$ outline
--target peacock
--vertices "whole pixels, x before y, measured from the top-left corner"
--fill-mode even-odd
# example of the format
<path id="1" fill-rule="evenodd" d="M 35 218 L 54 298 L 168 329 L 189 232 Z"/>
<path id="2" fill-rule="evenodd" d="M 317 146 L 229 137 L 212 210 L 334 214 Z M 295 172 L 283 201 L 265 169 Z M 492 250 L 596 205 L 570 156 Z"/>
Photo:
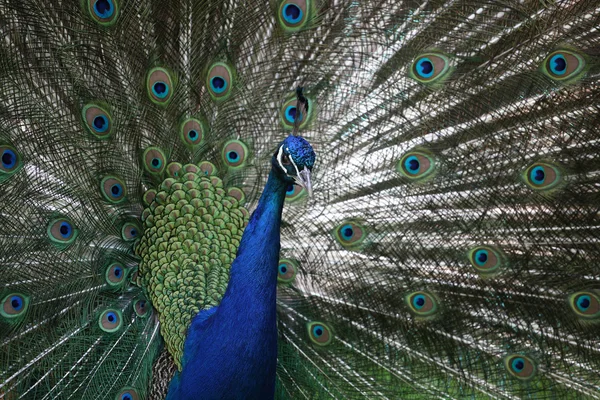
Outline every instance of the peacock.
<path id="1" fill-rule="evenodd" d="M 0 399 L 169 399 L 600 399 L 600 5 L 593 0 L 380 0 L 149 0 L 0 0 Z"/>

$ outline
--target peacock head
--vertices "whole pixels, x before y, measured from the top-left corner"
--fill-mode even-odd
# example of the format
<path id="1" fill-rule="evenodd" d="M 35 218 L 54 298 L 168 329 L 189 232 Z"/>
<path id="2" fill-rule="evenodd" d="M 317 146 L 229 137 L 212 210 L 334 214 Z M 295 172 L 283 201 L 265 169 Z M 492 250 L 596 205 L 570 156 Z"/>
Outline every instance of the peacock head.
<path id="1" fill-rule="evenodd" d="M 298 136 L 289 136 L 283 141 L 277 149 L 273 157 L 272 163 L 275 170 L 282 173 L 285 181 L 289 183 L 295 183 L 305 188 L 310 196 L 312 193 L 312 189 L 310 175 L 312 169 L 315 162 L 316 156 L 311 144 L 303 138 Z"/>

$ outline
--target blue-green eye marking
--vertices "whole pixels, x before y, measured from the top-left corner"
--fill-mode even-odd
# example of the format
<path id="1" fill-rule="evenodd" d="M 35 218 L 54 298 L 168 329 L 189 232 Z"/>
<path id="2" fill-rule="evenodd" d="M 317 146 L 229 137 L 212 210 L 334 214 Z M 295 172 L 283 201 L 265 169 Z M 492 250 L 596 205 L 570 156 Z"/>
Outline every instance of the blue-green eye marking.
<path id="1" fill-rule="evenodd" d="M 145 150 L 143 154 L 143 158 L 144 168 L 151 174 L 155 175 L 159 175 L 165 170 L 165 165 L 166 157 L 164 153 L 160 148 L 156 147 L 150 147 Z"/>
<path id="2" fill-rule="evenodd" d="M 110 116 L 106 110 L 98 105 L 94 104 L 88 104 L 83 107 L 81 115 L 88 131 L 98 139 L 106 139 L 111 136 L 112 126 L 112 121 Z"/>
<path id="3" fill-rule="evenodd" d="M 122 265 L 118 263 L 112 263 L 107 267 L 105 275 L 105 281 L 110 287 L 115 288 L 121 287 L 123 282 L 126 275 L 126 271 Z"/>
<path id="4" fill-rule="evenodd" d="M 0 183 L 8 178 L 22 168 L 21 156 L 14 147 L 7 145 L 0 145 Z"/>
<path id="5" fill-rule="evenodd" d="M 222 152 L 223 160 L 228 167 L 233 168 L 240 168 L 245 166 L 245 162 L 248 156 L 248 149 L 246 145 L 242 142 L 238 140 L 232 140 L 227 142 L 223 148 Z"/>
<path id="6" fill-rule="evenodd" d="M 432 156 L 420 151 L 412 151 L 405 154 L 398 163 L 396 168 L 399 173 L 410 180 L 420 180 L 431 175 L 435 168 L 435 162 Z"/>
<path id="7" fill-rule="evenodd" d="M 86 0 L 89 14 L 97 22 L 102 25 L 107 26 L 115 24 L 119 9 L 117 0 Z"/>
<path id="8" fill-rule="evenodd" d="M 120 310 L 114 309 L 108 309 L 103 312 L 99 315 L 98 323 L 100 327 L 104 332 L 111 333 L 116 331 L 120 329 L 122 325 L 122 315 Z"/>
<path id="9" fill-rule="evenodd" d="M 100 183 L 100 189 L 103 196 L 106 200 L 114 204 L 118 204 L 124 200 L 126 195 L 126 187 L 122 180 L 115 176 L 111 175 L 103 178 Z"/>
<path id="10" fill-rule="evenodd" d="M 121 230 L 122 239 L 126 241 L 133 241 L 137 239 L 141 232 L 140 228 L 138 227 L 136 223 L 132 222 L 126 222 L 123 226 Z"/>
<path id="11" fill-rule="evenodd" d="M 289 283 L 293 282 L 296 276 L 299 267 L 297 261 L 292 259 L 280 259 L 278 266 L 278 274 L 277 278 L 278 282 L 283 283 Z"/>
<path id="12" fill-rule="evenodd" d="M 548 163 L 538 162 L 527 168 L 523 174 L 524 179 L 528 186 L 535 190 L 539 190 L 539 191 L 551 189 L 558 185 L 561 181 L 562 175 L 558 168 Z"/>
<path id="13" fill-rule="evenodd" d="M 418 55 L 413 62 L 409 71 L 409 76 L 414 79 L 422 83 L 426 84 L 441 83 L 451 75 L 452 69 L 450 66 L 450 58 L 442 53 L 431 52 Z"/>
<path id="14" fill-rule="evenodd" d="M 305 96 L 307 103 L 306 115 L 297 108 L 297 99 L 295 95 L 287 98 L 287 99 L 280 109 L 280 120 L 283 127 L 287 130 L 293 130 L 294 128 L 296 116 L 298 115 L 298 128 L 301 129 L 305 128 L 312 119 L 314 119 L 315 113 L 315 101 L 309 96 Z"/>
<path id="15" fill-rule="evenodd" d="M 114 400 L 140 400 L 140 398 L 138 392 L 133 388 L 129 387 L 125 387 L 119 391 Z"/>
<path id="16" fill-rule="evenodd" d="M 171 74 L 164 68 L 157 67 L 150 70 L 147 75 L 146 84 L 147 90 L 151 101 L 157 105 L 166 106 L 173 96 L 174 84 Z"/>
<path id="17" fill-rule="evenodd" d="M 231 95 L 234 82 L 234 71 L 232 67 L 225 63 L 221 62 L 216 62 L 209 69 L 207 79 L 207 85 L 209 93 L 214 101 L 218 102 L 226 100 Z"/>
<path id="18" fill-rule="evenodd" d="M 21 293 L 11 293 L 4 297 L 0 305 L 0 315 L 6 319 L 10 320 L 24 315 L 29 305 L 29 298 Z"/>
<path id="19" fill-rule="evenodd" d="M 278 12 L 278 19 L 281 26 L 286 32 L 294 32 L 299 30 L 309 21 L 308 15 L 312 2 L 309 0 L 284 0 L 280 5 Z"/>
<path id="20" fill-rule="evenodd" d="M 570 295 L 568 299 L 569 305 L 574 313 L 581 318 L 588 320 L 600 318 L 600 297 L 595 293 L 591 291 L 581 291 Z"/>
<path id="21" fill-rule="evenodd" d="M 362 244 L 366 238 L 366 228 L 357 222 L 352 221 L 348 221 L 339 225 L 334 231 L 334 236 L 337 241 L 343 246 L 348 249 L 352 249 L 356 248 Z"/>
<path id="22" fill-rule="evenodd" d="M 298 112 L 298 118 L 300 122 L 303 120 L 303 116 L 301 112 L 299 114 L 296 106 L 295 106 L 290 105 L 286 107 L 285 116 L 287 122 L 293 125 L 295 123 L 295 119 Z"/>
<path id="23" fill-rule="evenodd" d="M 326 346 L 330 344 L 334 337 L 333 333 L 331 329 L 326 323 L 314 321 L 307 324 L 307 328 L 309 337 L 311 341 L 315 344 L 319 346 Z"/>
<path id="24" fill-rule="evenodd" d="M 498 249 L 487 246 L 479 246 L 469 250 L 468 257 L 471 264 L 480 274 L 492 274 L 498 272 L 504 261 L 504 255 Z"/>
<path id="25" fill-rule="evenodd" d="M 408 305 L 411 312 L 417 316 L 422 317 L 428 317 L 433 315 L 437 312 L 438 308 L 437 301 L 432 294 L 422 291 L 416 291 L 408 294 L 405 298 L 405 300 Z"/>
<path id="26" fill-rule="evenodd" d="M 514 354 L 506 357 L 504 361 L 505 366 L 509 373 L 516 378 L 522 380 L 528 380 L 534 377 L 536 373 L 536 368 L 534 362 L 529 357 L 522 355 Z"/>
<path id="27" fill-rule="evenodd" d="M 556 51 L 547 56 L 541 68 L 542 72 L 547 76 L 556 81 L 567 82 L 572 82 L 577 80 L 582 77 L 586 67 L 586 62 L 584 57 L 576 52 L 564 49 Z"/>
<path id="28" fill-rule="evenodd" d="M 47 232 L 48 236 L 53 243 L 58 246 L 63 246 L 71 244 L 76 238 L 78 234 L 78 230 L 74 226 L 70 220 L 66 218 L 58 218 L 50 222 L 47 228 Z"/>

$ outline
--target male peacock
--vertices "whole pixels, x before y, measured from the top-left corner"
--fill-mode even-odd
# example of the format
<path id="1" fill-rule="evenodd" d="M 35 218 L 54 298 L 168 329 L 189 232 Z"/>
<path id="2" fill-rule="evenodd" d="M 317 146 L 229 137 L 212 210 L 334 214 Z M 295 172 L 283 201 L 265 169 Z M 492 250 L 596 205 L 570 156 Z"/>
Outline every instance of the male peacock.
<path id="1" fill-rule="evenodd" d="M 600 142 L 598 133 L 600 94 L 600 6 L 592 0 L 450 1 L 376 1 L 274 0 L 270 2 L 167 0 L 0 0 L 0 399 L 101 399 L 196 398 L 384 399 L 600 399 Z"/>

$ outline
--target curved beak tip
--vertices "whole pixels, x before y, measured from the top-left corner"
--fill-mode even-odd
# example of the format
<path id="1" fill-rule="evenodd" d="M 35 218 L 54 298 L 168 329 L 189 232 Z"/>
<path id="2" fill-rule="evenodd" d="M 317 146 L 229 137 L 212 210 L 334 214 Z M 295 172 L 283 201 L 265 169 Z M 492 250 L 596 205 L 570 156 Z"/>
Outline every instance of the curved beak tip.
<path id="1" fill-rule="evenodd" d="M 298 177 L 297 175 L 297 183 L 306 189 L 307 192 L 310 197 L 313 193 L 312 189 L 312 185 L 310 175 L 310 171 L 308 168 L 304 168 L 301 172 L 300 170 Z"/>

